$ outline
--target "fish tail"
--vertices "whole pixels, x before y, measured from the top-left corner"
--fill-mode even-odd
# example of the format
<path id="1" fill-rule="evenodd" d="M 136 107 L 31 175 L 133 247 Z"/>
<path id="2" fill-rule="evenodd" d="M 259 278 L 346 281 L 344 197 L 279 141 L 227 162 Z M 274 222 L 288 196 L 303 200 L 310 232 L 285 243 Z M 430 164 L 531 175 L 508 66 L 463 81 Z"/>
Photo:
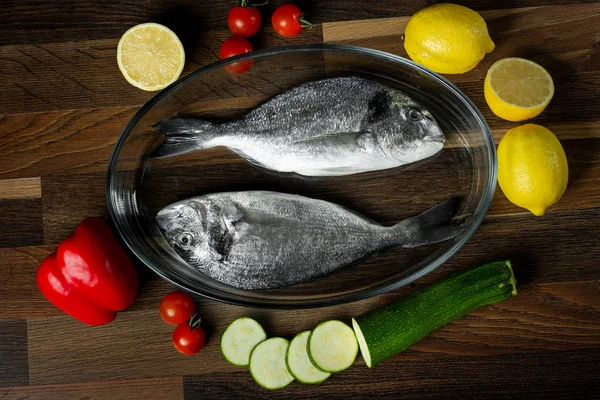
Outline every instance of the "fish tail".
<path id="1" fill-rule="evenodd" d="M 215 138 L 217 131 L 215 123 L 197 119 L 175 118 L 173 119 L 166 119 L 159 122 L 153 127 L 164 135 L 164 140 L 160 146 L 156 149 L 152 156 L 154 158 L 162 158 L 169 157 L 200 149 L 213 147 L 207 143 Z"/>
<path id="2" fill-rule="evenodd" d="M 443 241 L 454 238 L 462 229 L 462 225 L 452 224 L 452 218 L 456 210 L 458 203 L 458 198 L 451 198 L 418 215 L 402 221 L 392 227 L 399 245 L 406 248 L 410 248 Z"/>

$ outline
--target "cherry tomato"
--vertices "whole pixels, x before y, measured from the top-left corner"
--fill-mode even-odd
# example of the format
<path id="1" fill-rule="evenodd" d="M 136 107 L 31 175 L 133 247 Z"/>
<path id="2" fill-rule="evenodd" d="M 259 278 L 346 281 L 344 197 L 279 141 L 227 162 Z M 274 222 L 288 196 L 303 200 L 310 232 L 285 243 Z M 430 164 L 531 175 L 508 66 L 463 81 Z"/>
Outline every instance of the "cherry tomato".
<path id="1" fill-rule="evenodd" d="M 161 301 L 159 310 L 162 318 L 166 323 L 177 325 L 188 321 L 194 313 L 195 309 L 195 304 L 192 298 L 188 294 L 181 292 L 173 292 L 166 295 Z"/>
<path id="2" fill-rule="evenodd" d="M 189 322 L 179 324 L 173 333 L 172 340 L 175 347 L 179 352 L 186 355 L 190 355 L 198 353 L 204 345 L 206 340 L 206 332 L 199 326 L 201 319 L 196 314 L 192 316 Z"/>
<path id="3" fill-rule="evenodd" d="M 262 18 L 260 13 L 256 7 L 248 7 L 243 5 L 241 6 L 237 6 L 230 10 L 228 17 L 228 26 L 232 33 L 238 35 L 245 37 L 250 37 L 256 34 L 259 30 L 262 22 Z M 241 3 L 245 5 L 245 2 Z"/>
<path id="4" fill-rule="evenodd" d="M 248 40 L 243 37 L 238 35 L 234 35 L 224 41 L 220 50 L 220 59 L 222 60 L 237 55 L 247 53 L 253 51 L 253 46 Z M 252 60 L 245 60 L 228 65 L 225 67 L 228 72 L 235 74 L 242 74 L 252 67 Z"/>
<path id="5" fill-rule="evenodd" d="M 301 32 L 303 28 L 308 28 L 313 27 L 311 23 L 305 19 L 304 13 L 296 6 L 292 4 L 284 4 L 277 8 L 272 15 L 272 24 L 275 31 L 280 35 L 286 37 L 291 37 L 295 36 Z"/>

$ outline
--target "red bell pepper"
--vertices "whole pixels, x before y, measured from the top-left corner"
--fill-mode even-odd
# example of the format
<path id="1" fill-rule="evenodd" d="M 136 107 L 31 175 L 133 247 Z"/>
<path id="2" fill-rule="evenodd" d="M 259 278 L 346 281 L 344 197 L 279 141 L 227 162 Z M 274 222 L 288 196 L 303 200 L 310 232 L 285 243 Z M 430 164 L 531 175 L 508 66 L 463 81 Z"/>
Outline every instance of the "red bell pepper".
<path id="1" fill-rule="evenodd" d="M 102 219 L 91 217 L 83 220 L 76 229 L 74 235 L 64 240 L 58 247 L 57 251 L 44 260 L 37 272 L 37 283 L 43 295 L 58 308 L 80 321 L 90 325 L 103 325 L 115 319 L 117 311 L 121 311 L 131 305 L 135 299 L 139 283 L 137 273 L 130 260 L 113 235 L 110 229 Z"/>

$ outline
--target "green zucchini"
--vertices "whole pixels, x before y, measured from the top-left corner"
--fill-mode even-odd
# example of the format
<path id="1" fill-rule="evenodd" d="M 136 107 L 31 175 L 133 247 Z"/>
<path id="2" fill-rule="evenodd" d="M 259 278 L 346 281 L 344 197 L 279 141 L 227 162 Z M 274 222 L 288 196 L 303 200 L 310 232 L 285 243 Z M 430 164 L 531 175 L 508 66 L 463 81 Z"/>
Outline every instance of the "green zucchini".
<path id="1" fill-rule="evenodd" d="M 296 335 L 291 341 L 287 352 L 286 361 L 288 369 L 297 381 L 308 384 L 313 384 L 320 383 L 327 379 L 331 374 L 327 372 L 322 372 L 313 365 L 308 355 L 308 351 L 307 347 L 308 343 L 308 339 L 311 331 L 305 331 Z"/>
<path id="2" fill-rule="evenodd" d="M 294 381 L 294 377 L 289 372 L 286 362 L 286 357 L 289 341 L 283 338 L 275 337 L 266 340 L 258 344 L 251 352 L 249 364 L 249 371 L 254 380 L 261 386 L 266 389 L 273 390 L 280 389 L 288 385 Z"/>
<path id="3" fill-rule="evenodd" d="M 320 323 L 313 329 L 308 338 L 307 349 L 310 360 L 316 368 L 324 372 L 336 373 L 344 370 L 350 367 L 354 362 L 358 353 L 358 343 L 354 331 L 346 324 L 338 320 L 331 320 Z"/>
<path id="4" fill-rule="evenodd" d="M 231 364 L 239 366 L 247 366 L 249 362 L 250 354 L 257 344 L 265 340 L 267 336 L 261 325 L 253 319 L 248 317 L 240 317 L 230 323 L 222 335 L 220 345 L 222 354 Z"/>
<path id="5" fill-rule="evenodd" d="M 516 283 L 510 261 L 504 261 L 487 264 L 458 274 L 413 293 L 406 297 L 356 318 L 352 322 L 363 358 L 367 366 L 371 367 L 403 351 L 421 340 L 432 332 L 482 306 L 501 301 L 517 294 Z"/>

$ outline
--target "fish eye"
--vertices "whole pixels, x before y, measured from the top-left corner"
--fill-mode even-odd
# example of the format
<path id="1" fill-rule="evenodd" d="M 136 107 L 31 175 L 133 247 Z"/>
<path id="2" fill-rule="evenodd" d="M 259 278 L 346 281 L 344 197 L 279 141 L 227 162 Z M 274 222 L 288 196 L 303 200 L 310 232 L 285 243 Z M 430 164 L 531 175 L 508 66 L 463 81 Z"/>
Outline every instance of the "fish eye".
<path id="1" fill-rule="evenodd" d="M 408 110 L 408 117 L 411 121 L 416 122 L 420 121 L 422 118 L 422 113 L 415 109 L 413 109 L 412 108 Z"/>
<path id="2" fill-rule="evenodd" d="M 191 234 L 187 233 L 183 233 L 177 236 L 177 243 L 183 247 L 188 247 L 192 245 L 194 240 L 193 236 Z"/>

